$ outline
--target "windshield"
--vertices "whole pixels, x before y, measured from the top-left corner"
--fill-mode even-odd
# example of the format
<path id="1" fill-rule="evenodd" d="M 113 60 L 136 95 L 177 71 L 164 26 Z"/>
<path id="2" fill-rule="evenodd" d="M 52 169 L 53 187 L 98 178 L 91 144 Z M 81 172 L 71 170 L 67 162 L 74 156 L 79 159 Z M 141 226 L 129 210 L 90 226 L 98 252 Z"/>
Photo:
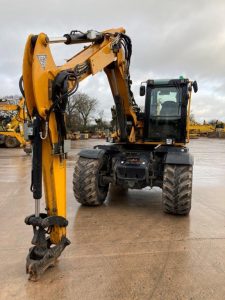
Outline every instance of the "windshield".
<path id="1" fill-rule="evenodd" d="M 176 119 L 180 117 L 181 113 L 181 103 L 180 90 L 175 87 L 157 87 L 151 90 L 150 112 L 150 116 L 154 117 L 158 117 L 161 119 Z"/>

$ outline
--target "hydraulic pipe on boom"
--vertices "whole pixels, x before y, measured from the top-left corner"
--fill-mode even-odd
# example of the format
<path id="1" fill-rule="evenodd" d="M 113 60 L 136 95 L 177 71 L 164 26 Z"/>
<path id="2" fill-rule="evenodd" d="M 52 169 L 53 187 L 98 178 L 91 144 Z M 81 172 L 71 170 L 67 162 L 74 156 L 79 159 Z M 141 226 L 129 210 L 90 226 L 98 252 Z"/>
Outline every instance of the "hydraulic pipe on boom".
<path id="1" fill-rule="evenodd" d="M 138 123 L 136 112 L 139 111 L 130 88 L 131 82 L 129 72 L 129 67 L 132 50 L 131 41 L 122 27 L 101 32 L 91 30 L 85 33 L 75 31 L 58 38 L 50 38 L 44 33 L 29 36 L 25 47 L 23 63 L 23 84 L 28 112 L 32 120 L 33 133 L 30 137 L 33 145 L 32 179 L 31 188 L 35 202 L 35 213 L 25 219 L 25 223 L 33 226 L 34 236 L 32 240 L 33 246 L 28 253 L 26 268 L 30 280 L 36 280 L 49 266 L 53 265 L 65 247 L 70 244 L 66 236 L 66 227 L 68 223 L 66 216 L 66 155 L 67 151 L 66 130 L 64 117 L 66 106 L 70 96 L 78 89 L 79 82 L 90 76 L 104 70 L 107 76 L 114 99 L 116 108 L 121 142 L 135 143 L 137 131 L 142 127 Z M 54 61 L 49 45 L 53 43 L 63 43 L 67 45 L 82 43 L 92 43 L 67 61 L 64 65 L 57 67 Z M 42 175 L 44 184 L 46 213 L 40 213 L 40 200 L 42 196 Z"/>

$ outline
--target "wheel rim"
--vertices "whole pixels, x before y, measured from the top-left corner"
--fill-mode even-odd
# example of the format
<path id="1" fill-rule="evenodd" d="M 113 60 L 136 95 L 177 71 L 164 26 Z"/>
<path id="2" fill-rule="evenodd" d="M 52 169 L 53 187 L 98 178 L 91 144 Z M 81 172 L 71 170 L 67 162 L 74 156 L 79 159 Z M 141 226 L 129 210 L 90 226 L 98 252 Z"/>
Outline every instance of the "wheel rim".
<path id="1" fill-rule="evenodd" d="M 7 137 L 6 141 L 5 142 L 6 146 L 9 147 L 13 148 L 17 146 L 18 144 L 17 139 L 13 137 Z"/>

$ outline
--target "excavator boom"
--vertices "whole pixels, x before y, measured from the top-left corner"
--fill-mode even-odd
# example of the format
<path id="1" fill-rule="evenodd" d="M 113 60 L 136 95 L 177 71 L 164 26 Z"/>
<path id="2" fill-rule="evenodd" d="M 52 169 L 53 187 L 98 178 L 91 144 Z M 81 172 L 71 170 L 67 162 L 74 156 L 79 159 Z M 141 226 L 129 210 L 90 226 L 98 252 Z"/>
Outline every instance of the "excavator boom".
<path id="1" fill-rule="evenodd" d="M 28 112 L 33 122 L 33 133 L 31 137 L 33 146 L 32 181 L 31 188 L 35 202 L 35 213 L 25 220 L 26 224 L 33 226 L 34 236 L 32 242 L 34 246 L 30 250 L 27 259 L 27 271 L 30 275 L 30 279 L 37 280 L 47 267 L 53 264 L 62 251 L 70 243 L 66 236 L 66 227 L 68 223 L 66 219 L 66 131 L 64 117 L 66 105 L 70 97 L 77 89 L 80 81 L 103 70 L 107 75 L 117 110 L 121 141 L 135 142 L 135 128 L 137 121 L 136 113 L 137 107 L 130 88 L 129 66 L 131 53 L 131 41 L 122 28 L 108 30 L 103 32 L 89 31 L 85 33 L 74 31 L 59 38 L 50 38 L 44 33 L 29 36 L 25 47 L 23 63 L 23 84 L 24 90 L 20 91 L 25 95 Z M 56 66 L 49 47 L 53 43 L 63 43 L 67 45 L 81 43 L 92 43 L 70 59 L 63 66 Z M 42 175 L 45 193 L 46 214 L 40 213 L 40 200 L 42 196 Z"/>

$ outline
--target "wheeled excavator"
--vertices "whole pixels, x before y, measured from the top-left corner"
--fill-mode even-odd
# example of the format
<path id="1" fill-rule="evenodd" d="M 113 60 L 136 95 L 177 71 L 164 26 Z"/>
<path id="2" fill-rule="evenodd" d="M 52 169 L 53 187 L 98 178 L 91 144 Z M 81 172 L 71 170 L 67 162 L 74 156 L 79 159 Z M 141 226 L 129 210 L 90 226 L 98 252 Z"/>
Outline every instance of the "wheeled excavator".
<path id="1" fill-rule="evenodd" d="M 168 213 L 184 215 L 189 213 L 191 206 L 192 172 L 193 159 L 185 145 L 188 138 L 187 125 L 189 118 L 192 87 L 197 92 L 197 83 L 184 78 L 163 80 L 155 80 L 149 79 L 142 83 L 140 90 L 140 95 L 145 96 L 145 112 L 141 112 L 135 101 L 131 88 L 131 82 L 129 70 L 132 48 L 131 40 L 125 33 L 123 27 L 99 32 L 92 30 L 85 32 L 75 30 L 61 37 L 52 38 L 43 33 L 29 36 L 25 48 L 23 63 L 23 81 L 20 85 L 21 91 L 25 96 L 28 113 L 32 121 L 30 132 L 33 152 L 31 189 L 35 203 L 35 213 L 25 218 L 25 223 L 32 226 L 34 234 L 31 247 L 28 253 L 26 267 L 29 279 L 36 280 L 49 266 L 53 265 L 64 249 L 70 242 L 66 236 L 66 228 L 68 224 L 66 217 L 66 155 L 68 151 L 68 145 L 66 140 L 65 109 L 71 95 L 77 91 L 80 81 L 101 71 L 106 73 L 115 103 L 116 115 L 118 127 L 116 143 L 98 146 L 93 149 L 82 150 L 79 154 L 78 160 L 75 166 L 73 179 L 74 193 L 77 200 L 84 205 L 100 205 L 105 201 L 110 183 L 133 189 L 140 189 L 146 186 L 156 186 L 161 187 L 163 192 L 162 201 L 163 210 Z M 50 48 L 52 43 L 63 43 L 67 45 L 87 43 L 82 51 L 75 55 L 60 66 L 56 66 Z M 44 187 L 46 212 L 40 212 L 40 200 L 42 196 L 42 175 Z"/>

